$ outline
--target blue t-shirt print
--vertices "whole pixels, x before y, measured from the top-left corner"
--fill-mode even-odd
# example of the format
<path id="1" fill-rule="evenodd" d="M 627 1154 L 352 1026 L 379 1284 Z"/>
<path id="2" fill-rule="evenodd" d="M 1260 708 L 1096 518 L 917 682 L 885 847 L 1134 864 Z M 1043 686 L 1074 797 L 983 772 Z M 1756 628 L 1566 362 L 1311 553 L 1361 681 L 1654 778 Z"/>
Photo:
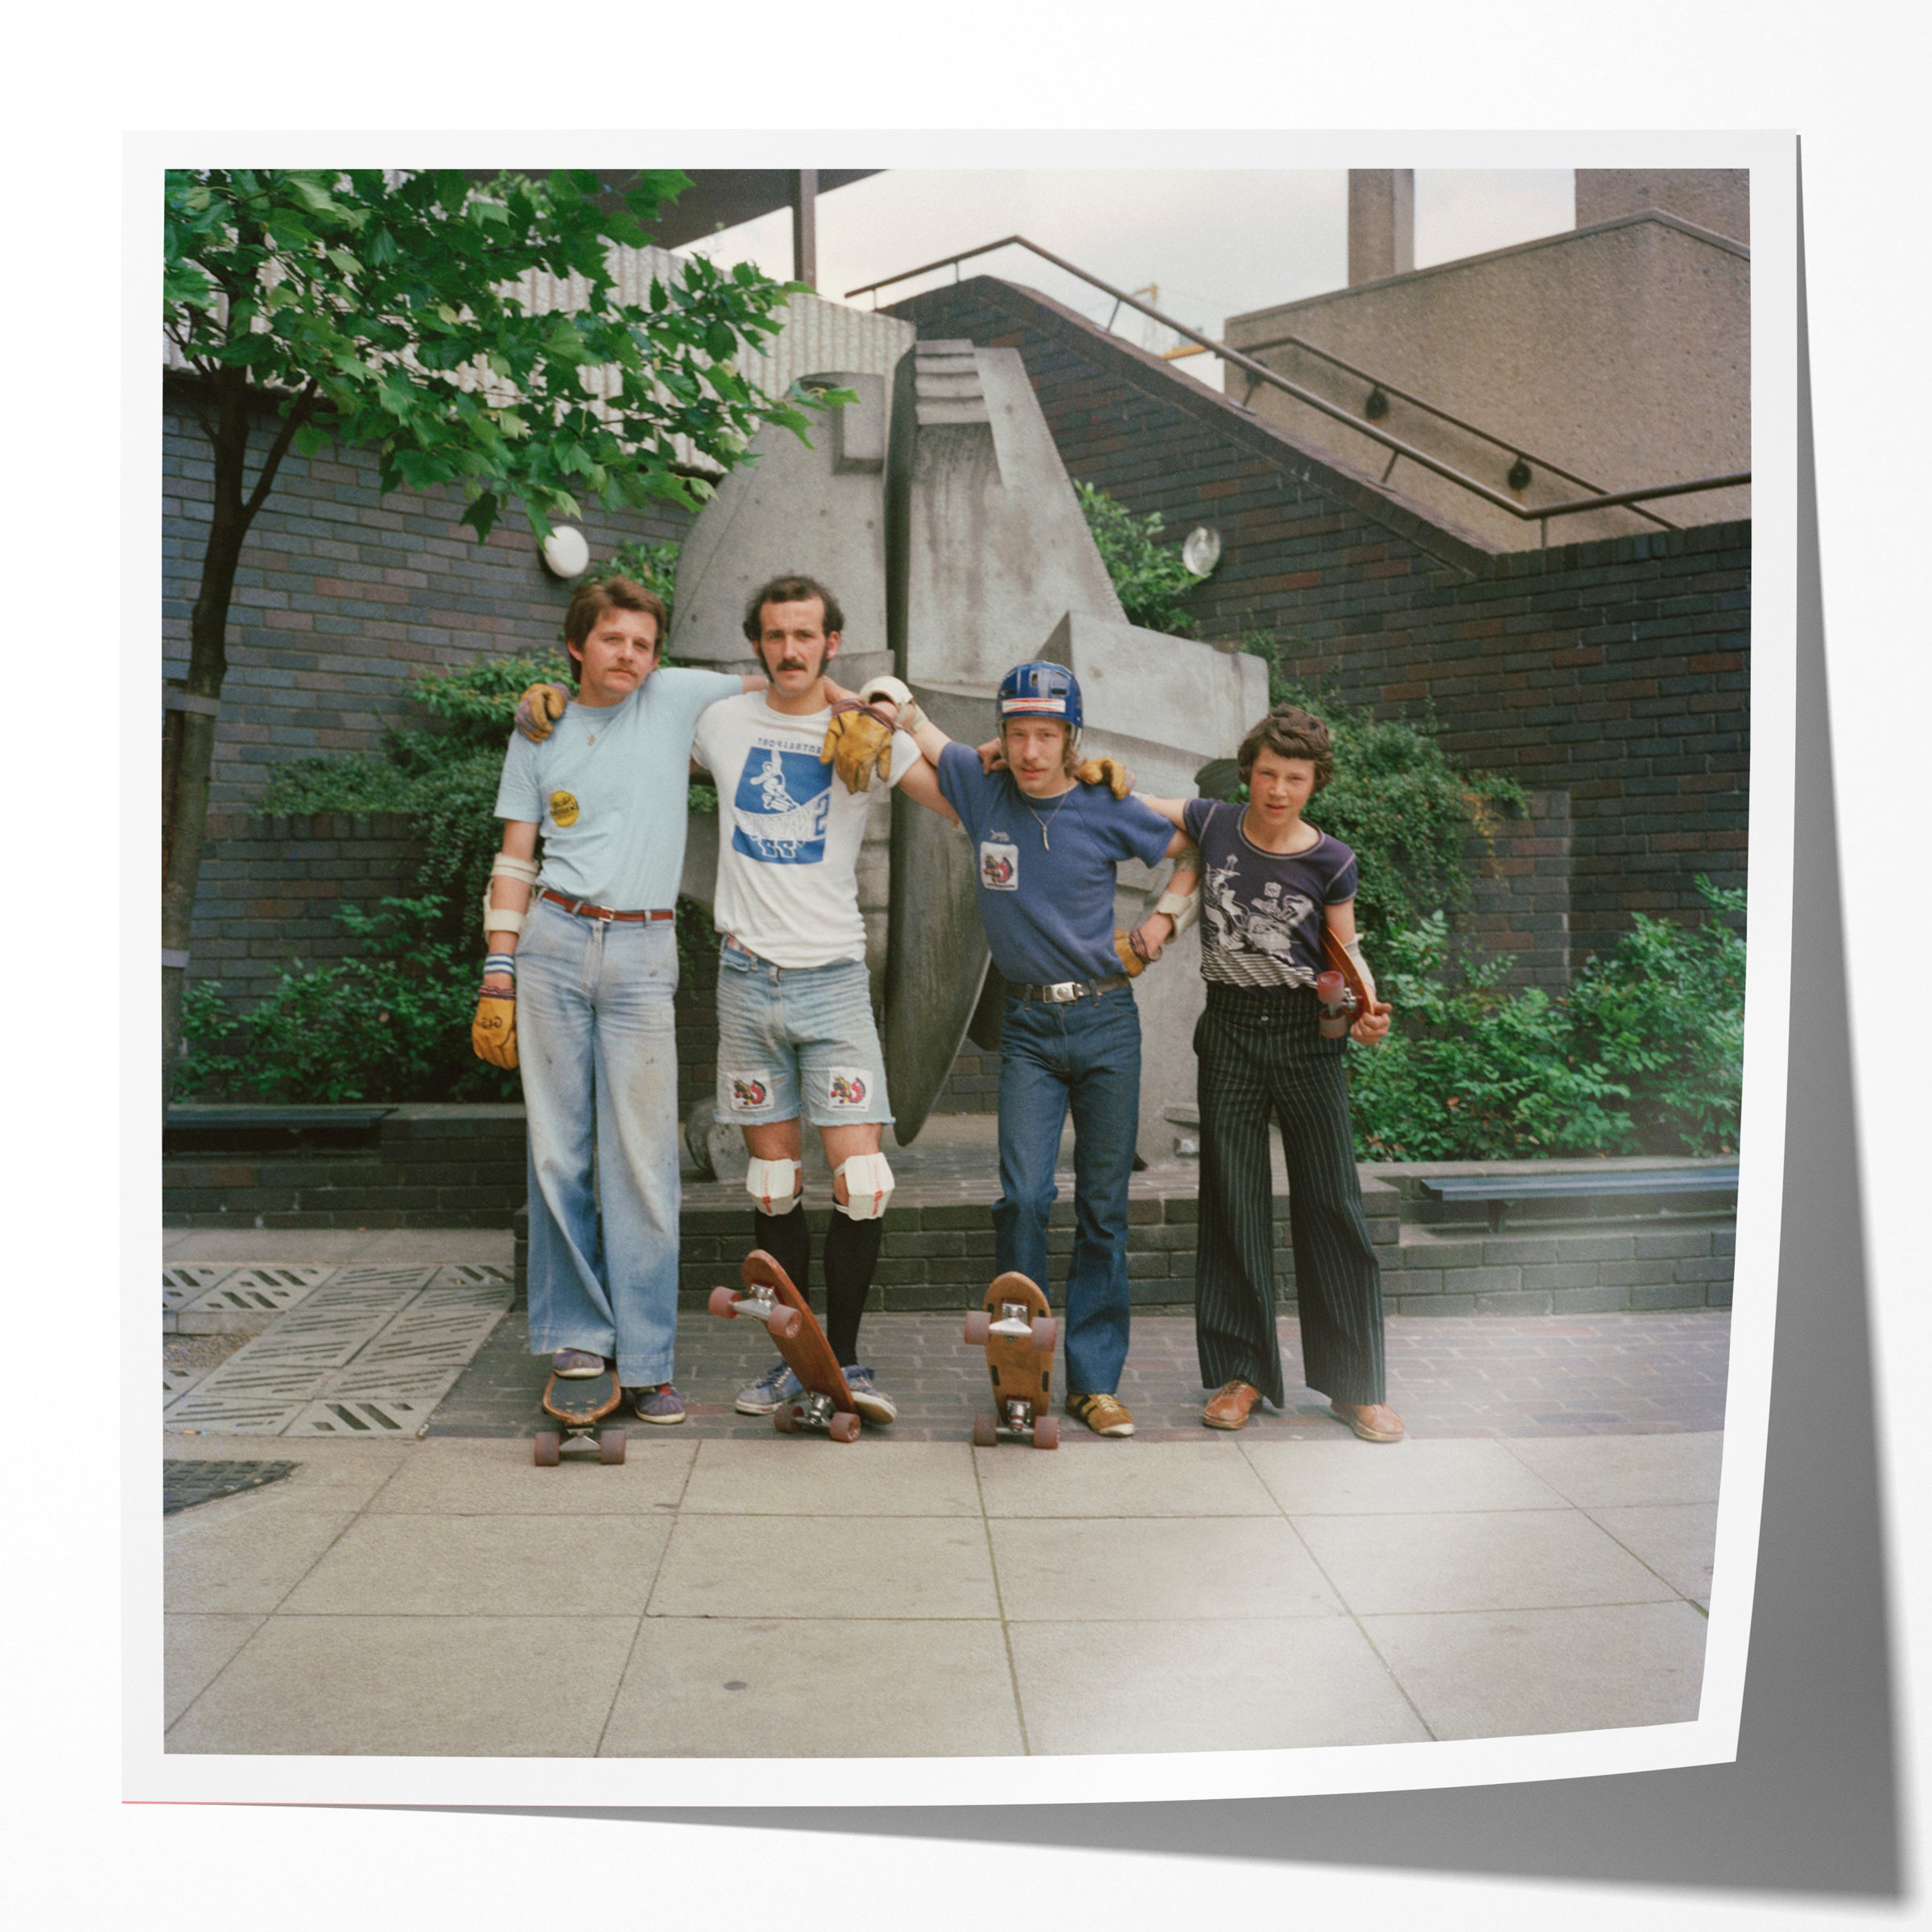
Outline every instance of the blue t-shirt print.
<path id="1" fill-rule="evenodd" d="M 815 751 L 754 745 L 743 766 L 734 801 L 737 815 L 733 836 L 733 849 L 761 863 L 801 865 L 823 862 L 832 799 L 832 766 L 821 762 Z"/>

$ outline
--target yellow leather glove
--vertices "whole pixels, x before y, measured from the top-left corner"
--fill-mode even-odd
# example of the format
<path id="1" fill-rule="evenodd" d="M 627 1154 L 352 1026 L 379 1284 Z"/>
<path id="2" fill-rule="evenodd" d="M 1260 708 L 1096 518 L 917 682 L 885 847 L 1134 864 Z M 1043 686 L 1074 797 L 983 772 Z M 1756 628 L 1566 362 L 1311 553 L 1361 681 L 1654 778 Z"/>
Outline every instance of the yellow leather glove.
<path id="1" fill-rule="evenodd" d="M 472 1029 L 473 1049 L 478 1057 L 506 1071 L 518 1066 L 515 1027 L 516 1009 L 514 989 L 502 993 L 485 990 L 481 994 Z"/>
<path id="2" fill-rule="evenodd" d="M 1114 943 L 1122 968 L 1130 978 L 1137 977 L 1150 961 L 1136 951 L 1132 942 L 1132 935 L 1124 929 L 1117 928 L 1114 934 Z"/>
<path id="3" fill-rule="evenodd" d="M 560 685 L 540 682 L 527 687 L 521 696 L 515 716 L 515 728 L 519 734 L 531 741 L 541 743 L 547 739 L 555 723 L 562 719 L 569 700 L 568 691 Z"/>
<path id="4" fill-rule="evenodd" d="M 819 762 L 832 764 L 850 793 L 864 793 L 869 789 L 875 769 L 882 782 L 890 783 L 893 728 L 877 710 L 853 700 L 836 703 L 819 755 Z"/>
<path id="5" fill-rule="evenodd" d="M 1112 758 L 1084 760 L 1076 768 L 1075 775 L 1079 782 L 1088 785 L 1106 784 L 1116 799 L 1123 799 L 1132 787 L 1132 774 L 1125 764 Z"/>

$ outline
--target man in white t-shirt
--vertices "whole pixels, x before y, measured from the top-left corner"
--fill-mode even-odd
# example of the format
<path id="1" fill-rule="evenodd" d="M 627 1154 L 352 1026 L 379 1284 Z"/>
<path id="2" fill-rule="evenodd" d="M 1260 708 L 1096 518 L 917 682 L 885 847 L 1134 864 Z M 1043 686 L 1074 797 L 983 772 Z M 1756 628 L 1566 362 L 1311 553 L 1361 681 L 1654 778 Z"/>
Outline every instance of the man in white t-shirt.
<path id="1" fill-rule="evenodd" d="M 704 708 L 760 682 L 749 676 L 657 665 L 667 612 L 655 594 L 624 578 L 580 587 L 565 615 L 565 641 L 580 675 L 576 700 L 553 687 L 541 744 L 518 734 L 506 752 L 495 813 L 507 822 L 484 914 L 490 948 L 472 1040 L 480 1057 L 521 1071 L 526 1111 L 530 1173 L 529 1346 L 564 1377 L 595 1376 L 612 1360 L 642 1420 L 676 1424 L 685 1413 L 672 1379 L 679 1274 L 679 1189 L 674 1001 L 678 972 L 673 910 L 683 866 L 691 732 Z M 534 859 L 539 830 L 545 846 L 540 869 Z"/>
<path id="2" fill-rule="evenodd" d="M 834 1209 L 822 1259 L 828 1336 L 862 1416 L 890 1423 L 897 1409 L 857 1355 L 859 1323 L 872 1285 L 893 1179 L 881 1148 L 883 1126 L 893 1119 L 871 1001 L 855 869 L 869 810 L 893 787 L 952 817 L 914 739 L 829 686 L 824 673 L 838 651 L 844 619 L 836 597 L 815 579 L 792 574 L 771 580 L 750 599 L 743 627 L 770 680 L 766 689 L 714 704 L 699 718 L 692 750 L 716 780 L 721 817 L 714 922 L 723 937 L 718 983 L 718 1117 L 741 1128 L 751 1158 L 747 1185 L 755 1201 L 753 1236 L 804 1291 L 810 1265 L 810 1236 L 802 1210 L 802 1116 L 819 1131 L 834 1179 Z M 737 1396 L 741 1413 L 768 1414 L 799 1392 L 782 1360 Z M 888 678 L 868 685 L 910 704 L 903 686 Z"/>

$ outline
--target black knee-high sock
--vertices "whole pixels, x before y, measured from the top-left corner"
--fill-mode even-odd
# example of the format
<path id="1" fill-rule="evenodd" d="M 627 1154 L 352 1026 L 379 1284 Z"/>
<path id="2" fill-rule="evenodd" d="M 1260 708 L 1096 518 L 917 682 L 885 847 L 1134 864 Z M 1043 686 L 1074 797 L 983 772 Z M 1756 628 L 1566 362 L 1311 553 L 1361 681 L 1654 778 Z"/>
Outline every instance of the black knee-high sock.
<path id="1" fill-rule="evenodd" d="M 802 1296 L 809 1299 L 808 1275 L 811 1259 L 811 1237 L 803 1203 L 784 1215 L 768 1215 L 753 1208 L 754 1245 L 767 1252 L 778 1262 Z"/>
<path id="2" fill-rule="evenodd" d="M 823 1266 L 826 1287 L 827 1340 L 842 1368 L 857 1362 L 858 1331 L 880 1252 L 883 1231 L 882 1217 L 855 1221 L 834 1204 L 824 1253 Z"/>

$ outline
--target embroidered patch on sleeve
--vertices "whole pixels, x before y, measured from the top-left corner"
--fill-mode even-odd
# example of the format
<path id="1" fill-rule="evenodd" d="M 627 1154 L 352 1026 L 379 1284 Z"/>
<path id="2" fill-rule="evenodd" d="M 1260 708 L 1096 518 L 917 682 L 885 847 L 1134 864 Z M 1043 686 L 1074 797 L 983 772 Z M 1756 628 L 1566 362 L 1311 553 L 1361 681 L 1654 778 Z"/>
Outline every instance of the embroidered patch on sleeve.
<path id="1" fill-rule="evenodd" d="M 834 1068 L 828 1072 L 828 1104 L 836 1108 L 859 1108 L 866 1105 L 871 1096 L 870 1075 L 866 1069 L 855 1067 Z"/>

